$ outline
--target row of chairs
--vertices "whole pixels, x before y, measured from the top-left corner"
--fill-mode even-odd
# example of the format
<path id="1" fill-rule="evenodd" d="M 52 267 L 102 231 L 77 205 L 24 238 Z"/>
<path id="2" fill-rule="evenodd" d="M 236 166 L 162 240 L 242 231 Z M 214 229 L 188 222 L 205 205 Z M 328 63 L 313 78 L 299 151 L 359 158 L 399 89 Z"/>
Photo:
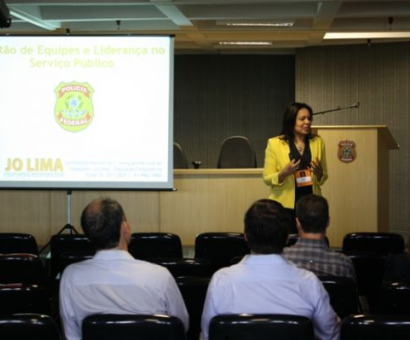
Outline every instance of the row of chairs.
<path id="1" fill-rule="evenodd" d="M 225 139 L 221 144 L 217 164 L 217 168 L 257 168 L 257 163 L 256 154 L 253 145 L 247 137 L 241 136 L 232 136 Z M 174 168 L 179 169 L 185 169 L 189 167 L 185 153 L 179 143 L 174 142 L 173 153 L 174 151 Z"/>
<path id="2" fill-rule="evenodd" d="M 196 238 L 195 251 L 195 257 L 198 261 L 191 260 L 184 263 L 192 268 L 208 264 L 208 270 L 207 275 L 224 266 L 230 265 L 231 259 L 236 256 L 241 256 L 250 253 L 242 233 L 202 233 Z M 128 250 L 135 258 L 145 260 L 150 259 L 154 261 L 159 260 L 166 260 L 171 263 L 183 258 L 183 250 L 181 241 L 178 235 L 167 233 L 134 233 Z M 56 277 L 69 264 L 84 259 L 91 258 L 96 251 L 86 236 L 82 234 L 59 234 L 52 236 L 50 243 L 50 265 L 51 277 Z M 30 234 L 4 233 L 0 235 L 0 254 L 3 254 L 3 262 L 13 262 L 38 263 L 38 249 L 35 240 Z M 23 259 L 15 253 L 33 254 Z"/>
<path id="3" fill-rule="evenodd" d="M 175 277 L 189 311 L 191 324 L 189 339 L 197 339 L 200 330 L 200 320 L 206 293 L 210 278 L 210 270 L 209 261 L 205 260 L 185 259 L 163 260 L 157 259 L 157 263 L 168 268 Z M 6 284 L 0 287 L 0 314 L 5 314 L 21 312 L 34 312 L 54 315 L 58 313 L 58 282 L 47 287 L 40 284 Z M 329 294 L 331 304 L 338 315 L 342 318 L 348 315 L 362 312 L 357 284 L 348 278 L 336 277 L 319 277 Z M 410 285 L 402 283 L 390 283 L 373 289 L 373 296 L 377 298 L 372 301 L 371 312 L 381 314 L 410 314 Z M 4 276 L 7 271 L 0 271 Z M 13 282 L 24 280 L 8 280 Z M 32 281 L 27 277 L 27 282 Z M 20 275 L 25 275 L 23 271 Z"/>
<path id="4" fill-rule="evenodd" d="M 394 233 L 351 233 L 344 237 L 342 252 L 351 257 L 357 267 L 368 267 L 369 263 L 368 258 L 371 258 L 375 268 L 374 273 L 379 272 L 377 268 L 383 268 L 384 258 L 388 253 L 399 254 L 404 252 L 404 240 L 402 236 Z M 209 261 L 211 273 L 222 267 L 230 265 L 234 257 L 242 257 L 250 252 L 242 233 L 216 232 L 214 233 L 203 233 L 196 236 L 195 243 L 195 259 L 205 259 Z M 183 258 L 183 251 L 181 241 L 178 235 L 167 233 L 134 233 L 129 247 L 130 252 L 136 259 L 161 259 L 174 260 Z M 64 234 L 53 235 L 50 242 L 51 259 L 50 264 L 51 276 L 54 277 L 63 270 L 65 266 L 78 260 L 92 257 L 95 250 L 85 235 L 79 234 L 70 235 Z M 28 234 L 8 233 L 0 233 L 0 254 L 23 253 L 38 256 L 38 248 L 34 237 Z M 297 237 L 289 238 L 288 245 L 295 243 Z M 22 262 L 31 262 L 36 263 L 36 259 L 32 258 Z M 364 276 L 362 281 L 366 281 Z"/>
<path id="5" fill-rule="evenodd" d="M 314 340 L 314 335 L 312 323 L 308 318 L 300 316 L 264 314 L 262 315 L 219 315 L 211 320 L 209 332 L 209 340 L 269 340 L 273 339 L 290 340 Z M 83 340 L 109 340 L 113 339 L 122 340 L 130 339 L 149 340 L 153 339 L 170 340 L 187 340 L 181 320 L 175 317 L 160 315 L 109 315 L 92 315 L 84 319 L 82 326 Z M 365 339 L 380 340 L 407 340 L 410 333 L 410 316 L 351 315 L 343 319 L 341 327 L 341 340 L 361 340 Z M 0 316 L 0 332 L 3 340 L 20 339 L 43 340 L 58 340 L 62 338 L 61 332 L 56 322 L 48 316 L 39 314 L 16 314 L 18 315 Z"/>
<path id="6" fill-rule="evenodd" d="M 404 240 L 401 235 L 394 233 L 362 232 L 346 234 L 343 241 L 342 251 L 345 253 L 351 252 L 367 252 L 378 253 L 382 255 L 403 253 L 404 249 Z M 175 257 L 182 257 L 182 246 L 178 235 L 167 233 L 134 233 L 132 243 L 135 242 L 135 251 L 143 258 L 152 257 L 152 245 L 158 253 L 158 251 L 165 252 L 166 257 L 170 254 Z M 0 233 L 0 254 L 19 253 L 25 253 L 39 255 L 38 246 L 34 237 L 30 234 L 18 233 Z M 211 247 L 213 242 L 218 243 L 223 243 L 229 247 L 235 247 L 244 248 L 243 233 L 219 232 L 214 233 L 203 233 L 198 235 L 195 241 L 195 251 L 201 251 L 201 247 Z M 77 234 L 72 236 L 78 237 L 79 243 L 83 235 Z M 53 238 L 60 236 L 65 237 L 61 234 L 59 235 L 54 235 Z M 156 249 L 156 245 L 160 245 L 160 249 Z M 295 238 L 289 242 L 294 243 Z M 62 243 L 58 246 L 64 246 Z M 72 243 L 76 242 L 75 239 Z"/>
<path id="7" fill-rule="evenodd" d="M 44 287 L 36 285 L 0 285 L 0 315 L 8 315 L 16 313 L 42 313 L 50 316 L 54 315 L 51 310 L 53 302 L 48 291 Z M 191 277 L 177 277 L 176 281 L 187 307 L 190 317 L 190 327 L 187 336 L 188 340 L 197 340 L 200 333 L 200 322 L 207 289 L 210 279 L 206 277 Z M 328 292 L 330 297 L 330 303 L 340 318 L 344 318 L 350 315 L 355 314 L 362 313 L 356 286 L 353 281 L 347 278 L 327 277 L 321 277 L 324 286 Z M 380 296 L 378 302 L 375 314 L 380 315 L 410 315 L 410 286 L 396 283 L 384 286 L 379 292 Z"/>
<path id="8" fill-rule="evenodd" d="M 222 252 L 229 248 L 225 243 L 226 233 L 204 233 L 203 250 L 197 250 L 198 254 L 205 258 L 183 259 L 181 243 L 177 235 L 169 234 L 135 233 L 132 238 L 130 250 L 136 258 L 143 258 L 167 267 L 176 278 L 191 317 L 191 326 L 188 335 L 188 339 L 197 339 L 200 331 L 200 320 L 207 287 L 211 276 L 216 267 L 211 265 L 211 258 L 208 253 L 215 251 L 214 256 L 218 261 L 226 255 Z M 358 293 L 363 296 L 370 287 L 363 286 L 364 293 L 360 291 L 360 275 L 358 275 L 359 287 L 353 282 L 343 278 L 321 278 L 330 296 L 332 305 L 338 314 L 342 318 L 350 314 L 355 314 L 361 311 L 358 301 Z M 94 249 L 86 248 L 92 246 L 84 235 L 56 235 L 52 238 L 51 247 L 57 249 L 52 254 L 52 259 L 61 258 L 57 265 L 56 273 L 61 272 L 67 264 L 89 258 L 93 256 Z M 0 294 L 14 294 L 14 298 L 9 296 L 9 301 L 13 301 L 16 308 L 13 312 L 31 312 L 46 313 L 47 306 L 53 305 L 47 292 L 42 285 L 26 285 L 33 282 L 29 281 L 18 289 L 8 286 L 0 288 Z M 410 314 L 409 307 L 409 302 L 410 287 L 403 284 L 395 284 L 384 287 L 381 292 L 368 275 L 363 275 L 375 288 L 371 292 L 384 298 L 379 297 L 377 305 L 372 306 L 371 312 L 394 314 Z M 230 233 L 229 236 L 234 240 L 231 252 L 219 265 L 229 265 L 248 252 L 242 233 Z M 43 309 L 18 309 L 17 296 L 28 302 L 30 294 L 36 295 L 39 301 L 39 296 L 43 296 Z M 0 260 L 0 283 L 5 280 L 1 278 L 5 273 L 9 274 L 18 266 L 10 264 L 9 269 L 1 269 L 2 258 Z M 369 264 L 362 260 L 368 256 L 367 249 L 364 255 L 357 255 L 358 263 L 362 263 L 363 268 L 369 269 Z M 23 257 L 24 261 L 34 261 L 33 257 Z M 80 250 L 73 250 L 73 244 L 77 246 L 80 244 Z M 152 250 L 160 249 L 161 253 L 152 254 Z M 213 238 L 220 243 L 210 245 Z M 11 260 L 19 257 L 15 254 L 9 256 Z M 54 293 L 53 299 L 58 301 L 58 295 Z M 22 270 L 21 275 L 30 271 Z M 289 244 L 294 243 L 295 240 L 290 240 Z M 35 306 L 34 302 L 27 305 Z M 10 309 L 2 312 L 9 313 Z M 4 254 L 3 259 L 9 257 Z M 1 302 L 5 297 L 0 297 Z M 5 306 L 11 305 L 8 302 Z"/>
<path id="9" fill-rule="evenodd" d="M 50 291 L 46 285 L 25 283 L 6 283 L 0 285 L 0 314 L 16 313 L 21 312 L 34 312 L 47 314 L 51 314 L 51 300 Z M 340 277 L 336 277 L 320 276 L 319 278 L 328 292 L 330 297 L 331 304 L 338 315 L 342 318 L 350 314 L 356 314 L 363 311 L 359 301 L 359 295 L 357 287 L 354 281 L 348 278 Z M 410 314 L 410 284 L 403 282 L 389 282 L 381 285 L 375 292 L 377 296 L 372 312 L 376 314 Z M 179 276 L 175 278 L 188 305 L 192 304 L 192 308 L 187 308 L 196 313 L 202 311 L 202 307 L 210 278 L 205 276 Z M 193 307 L 198 306 L 198 311 Z"/>
<path id="10" fill-rule="evenodd" d="M 135 258 L 148 260 L 167 267 L 175 277 L 182 276 L 196 276 L 209 277 L 218 269 L 239 261 L 249 251 L 241 233 L 202 233 L 196 238 L 194 259 L 183 258 L 181 241 L 177 235 L 165 233 L 134 233 L 129 249 Z M 356 233 L 346 235 L 342 250 L 352 259 L 356 270 L 359 295 L 367 297 L 370 302 L 370 311 L 374 310 L 374 298 L 382 282 L 384 273 L 384 257 L 386 253 L 402 253 L 404 249 L 404 240 L 400 235 L 385 233 Z M 50 244 L 51 254 L 49 276 L 54 278 L 63 271 L 68 264 L 90 258 L 94 255 L 95 251 L 87 238 L 83 235 L 69 235 L 59 234 L 52 237 Z M 16 254 L 0 255 L 0 283 L 10 283 L 45 284 L 47 280 L 46 272 L 38 255 Z M 0 234 L 0 252 L 37 252 L 34 238 L 30 235 L 14 234 Z M 289 244 L 295 243 L 295 239 L 290 239 Z M 17 241 L 22 241 L 18 248 Z"/>

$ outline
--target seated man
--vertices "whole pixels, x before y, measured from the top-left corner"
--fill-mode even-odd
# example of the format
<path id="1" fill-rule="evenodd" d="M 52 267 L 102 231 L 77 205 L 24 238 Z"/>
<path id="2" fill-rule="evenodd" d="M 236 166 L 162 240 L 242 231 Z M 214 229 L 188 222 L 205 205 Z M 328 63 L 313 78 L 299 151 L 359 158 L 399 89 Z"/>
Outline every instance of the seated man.
<path id="1" fill-rule="evenodd" d="M 282 257 L 281 253 L 284 247 L 288 236 L 289 216 L 280 203 L 272 200 L 262 199 L 253 204 L 245 214 L 245 237 L 250 248 L 251 254 L 244 257 L 241 262 L 230 267 L 221 269 L 214 274 L 211 280 L 206 297 L 202 318 L 202 331 L 204 339 L 208 340 L 208 329 L 211 319 L 215 316 L 221 314 L 239 314 L 243 313 L 258 314 L 285 314 L 305 316 L 311 319 L 314 326 L 316 338 L 323 340 L 332 340 L 339 339 L 340 321 L 330 305 L 328 294 L 319 280 L 313 273 L 299 268 Z"/>
<path id="2" fill-rule="evenodd" d="M 326 199 L 317 195 L 308 195 L 300 198 L 296 206 L 296 221 L 299 237 L 296 243 L 291 247 L 285 247 L 283 256 L 300 267 L 312 271 L 317 275 L 328 276 L 336 276 L 349 277 L 355 280 L 355 271 L 352 261 L 344 254 L 335 252 L 330 249 L 326 240 L 326 230 L 329 225 L 329 207 Z"/>
<path id="3" fill-rule="evenodd" d="M 99 199 L 90 203 L 84 210 L 81 217 L 81 224 L 85 234 L 97 249 L 97 253 L 92 259 L 73 264 L 67 267 L 63 273 L 60 285 L 60 315 L 67 340 L 82 338 L 81 328 L 83 319 L 88 315 L 97 314 L 152 314 L 157 313 L 175 316 L 181 319 L 186 329 L 188 328 L 188 314 L 178 287 L 174 279 L 166 268 L 133 258 L 128 251 L 128 245 L 131 239 L 131 231 L 127 220 L 122 208 L 118 202 L 108 199 Z"/>

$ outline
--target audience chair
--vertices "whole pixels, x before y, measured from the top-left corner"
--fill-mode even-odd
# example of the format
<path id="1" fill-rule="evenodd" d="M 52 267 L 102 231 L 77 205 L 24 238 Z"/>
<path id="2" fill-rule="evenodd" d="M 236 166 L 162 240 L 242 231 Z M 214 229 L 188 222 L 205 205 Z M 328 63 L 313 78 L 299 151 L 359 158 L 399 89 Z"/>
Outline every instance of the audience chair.
<path id="1" fill-rule="evenodd" d="M 410 261 L 409 255 L 405 253 L 401 254 L 391 254 L 387 256 L 386 255 L 385 264 L 384 276 L 383 281 L 386 282 L 410 282 L 410 264 L 409 259 Z"/>
<path id="2" fill-rule="evenodd" d="M 201 277 L 210 277 L 212 273 L 211 272 L 211 265 L 209 260 L 203 259 L 191 259 L 187 258 L 177 259 L 161 259 L 155 258 L 153 259 L 147 259 L 147 261 L 166 267 L 175 278 L 184 276 Z"/>
<path id="3" fill-rule="evenodd" d="M 37 255 L 29 254 L 9 254 L 5 255 L 0 255 L 0 283 L 6 284 L 9 283 L 37 284 L 44 285 L 48 285 L 48 278 L 44 267 Z"/>
<path id="4" fill-rule="evenodd" d="M 173 160 L 174 166 L 173 164 L 174 169 L 187 169 L 188 167 L 188 163 L 184 152 L 182 148 L 178 143 L 174 142 L 173 145 Z"/>
<path id="5" fill-rule="evenodd" d="M 257 163 L 255 151 L 253 146 L 247 137 L 239 136 L 232 136 L 225 139 L 221 144 L 220 148 L 218 161 L 217 168 L 257 168 Z"/>
<path id="6" fill-rule="evenodd" d="M 184 327 L 181 320 L 176 317 L 163 315 L 123 315 L 102 314 L 98 315 L 92 315 L 85 318 L 82 324 L 82 340 L 128 340 L 132 339 L 145 340 L 185 340 L 186 338 Z"/>
<path id="7" fill-rule="evenodd" d="M 361 307 L 359 301 L 357 286 L 353 279 L 345 277 L 327 276 L 320 276 L 318 277 L 329 294 L 330 302 L 334 310 L 338 315 L 342 319 L 347 316 L 353 314 L 357 314 L 362 312 Z"/>
<path id="8" fill-rule="evenodd" d="M 176 280 L 178 286 L 180 290 L 186 306 L 189 316 L 189 329 L 187 335 L 187 340 L 198 340 L 201 330 L 201 318 L 206 295 L 210 279 L 205 277 L 190 277 L 178 277 Z"/>
<path id="9" fill-rule="evenodd" d="M 352 260 L 355 270 L 358 290 L 359 296 L 363 296 L 367 298 L 370 312 L 373 313 L 374 311 L 377 294 L 383 282 L 385 259 L 383 255 L 368 252 L 362 253 L 346 252 L 345 254 Z"/>
<path id="10" fill-rule="evenodd" d="M 291 234 L 293 235 L 289 235 L 286 243 L 285 247 L 290 247 L 297 243 L 298 238 L 299 238 L 297 234 Z"/>
<path id="11" fill-rule="evenodd" d="M 376 302 L 376 314 L 395 315 L 410 315 L 410 283 L 398 282 L 389 283 L 383 284 L 378 294 Z"/>
<path id="12" fill-rule="evenodd" d="M 249 254 L 249 249 L 247 243 L 244 239 L 244 233 L 228 232 L 210 232 L 208 233 L 202 233 L 197 235 L 195 241 L 195 258 L 200 258 L 209 260 L 211 264 L 211 269 L 212 273 L 221 268 L 231 265 L 231 260 L 235 257 Z"/>
<path id="13" fill-rule="evenodd" d="M 35 285 L 13 284 L 0 284 L 0 315 L 9 315 L 17 313 L 38 313 L 52 316 L 51 300 L 49 292 L 44 286 Z M 1 331 L 0 333 L 0 339 L 1 337 Z"/>
<path id="14" fill-rule="evenodd" d="M 308 318 L 301 316 L 273 314 L 264 314 L 256 315 L 243 314 L 241 315 L 218 315 L 211 320 L 209 328 L 209 340 L 272 340 L 276 339 L 281 340 L 314 340 L 314 334 L 312 322 Z"/>
<path id="15" fill-rule="evenodd" d="M 52 236 L 50 241 L 51 263 L 51 268 L 50 270 L 52 278 L 56 278 L 61 273 L 63 269 L 63 265 L 61 261 L 61 254 L 71 251 L 85 251 L 96 252 L 94 247 L 86 236 L 82 234 L 58 234 Z"/>
<path id="16" fill-rule="evenodd" d="M 352 315 L 343 319 L 341 327 L 341 340 L 408 340 L 410 333 L 410 315 L 403 316 L 395 315 Z"/>
<path id="17" fill-rule="evenodd" d="M 0 254 L 21 253 L 26 253 L 30 254 L 39 255 L 37 243 L 33 235 L 22 233 L 0 233 Z"/>
<path id="18" fill-rule="evenodd" d="M 69 251 L 61 253 L 60 258 L 61 274 L 62 274 L 65 268 L 71 264 L 94 258 L 95 252 L 94 250 L 72 250 L 74 251 Z"/>
<path id="19" fill-rule="evenodd" d="M 288 230 L 289 236 L 288 241 L 296 241 L 298 237 L 298 232 L 297 228 L 295 211 L 294 209 L 286 208 L 285 209 L 285 210 L 287 213 L 290 220 L 289 219 Z M 287 246 L 292 245 L 293 243 L 289 244 L 285 245 Z"/>
<path id="20" fill-rule="evenodd" d="M 49 316 L 40 314 L 13 314 L 15 315 L 0 316 L 0 336 L 2 340 L 21 340 L 25 339 L 34 340 L 58 340 L 62 339 L 60 330 L 55 320 Z"/>
<path id="21" fill-rule="evenodd" d="M 153 258 L 182 259 L 183 255 L 181 240 L 178 235 L 170 233 L 152 232 L 148 232 L 146 233 L 133 233 L 131 241 L 128 247 L 130 253 L 137 259 L 148 260 L 146 259 Z"/>
<path id="22" fill-rule="evenodd" d="M 244 255 L 242 256 L 236 256 L 231 259 L 230 264 L 230 265 L 234 265 L 237 264 L 242 261 L 242 259 L 246 256 Z"/>
<path id="23" fill-rule="evenodd" d="M 400 254 L 404 252 L 404 240 L 402 236 L 398 234 L 392 233 L 370 232 L 357 232 L 355 233 L 350 233 L 346 235 L 343 240 L 342 251 L 345 252 L 366 252 L 377 253 L 385 256 L 389 254 Z"/>

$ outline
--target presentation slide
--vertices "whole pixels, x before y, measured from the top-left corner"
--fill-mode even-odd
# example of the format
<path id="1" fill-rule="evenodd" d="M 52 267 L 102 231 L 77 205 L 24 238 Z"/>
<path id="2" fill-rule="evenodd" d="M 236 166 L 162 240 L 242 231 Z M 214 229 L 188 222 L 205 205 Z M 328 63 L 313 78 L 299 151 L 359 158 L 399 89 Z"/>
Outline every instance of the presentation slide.
<path id="1" fill-rule="evenodd" d="M 173 36 L 2 36 L 0 40 L 0 188 L 6 189 L 15 188 L 72 189 L 165 190 L 173 188 L 173 161 L 172 157 L 173 125 Z"/>

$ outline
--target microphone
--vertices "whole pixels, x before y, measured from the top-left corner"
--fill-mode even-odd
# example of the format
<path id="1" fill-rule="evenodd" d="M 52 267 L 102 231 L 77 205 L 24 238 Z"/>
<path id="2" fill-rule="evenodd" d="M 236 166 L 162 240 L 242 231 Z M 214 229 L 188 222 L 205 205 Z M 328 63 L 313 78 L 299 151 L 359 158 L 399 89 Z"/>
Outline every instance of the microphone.
<path id="1" fill-rule="evenodd" d="M 340 107 L 340 106 L 336 108 L 328 110 L 318 112 L 314 112 L 313 115 L 323 114 L 326 113 L 336 111 L 342 110 L 346 109 L 359 108 L 360 104 L 360 102 L 357 102 L 349 106 L 344 107 Z"/>

